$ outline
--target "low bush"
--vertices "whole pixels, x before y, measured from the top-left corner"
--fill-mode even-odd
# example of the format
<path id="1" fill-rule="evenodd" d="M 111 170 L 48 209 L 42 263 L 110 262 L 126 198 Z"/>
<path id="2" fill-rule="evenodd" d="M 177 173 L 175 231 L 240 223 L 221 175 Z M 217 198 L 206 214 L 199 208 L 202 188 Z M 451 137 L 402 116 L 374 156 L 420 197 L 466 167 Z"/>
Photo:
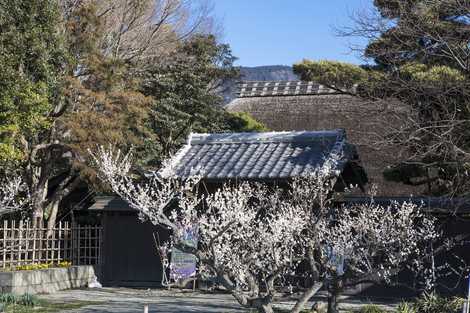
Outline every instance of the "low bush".
<path id="1" fill-rule="evenodd" d="M 34 307 L 38 304 L 38 299 L 33 295 L 27 293 L 22 295 L 17 295 L 9 293 L 3 293 L 1 294 L 0 295 L 0 303 L 4 304 L 5 305 L 17 304 L 18 305 Z"/>
<path id="2" fill-rule="evenodd" d="M 417 313 L 416 309 L 414 305 L 414 304 L 407 302 L 403 302 L 401 303 L 400 303 L 396 310 L 396 313 Z"/>
<path id="3" fill-rule="evenodd" d="M 413 303 L 406 302 L 399 305 L 395 313 L 461 313 L 465 299 L 456 297 L 446 298 L 448 297 L 443 297 L 435 293 L 427 293 L 420 297 Z"/>
<path id="4" fill-rule="evenodd" d="M 415 304 L 415 308 L 417 313 L 461 313 L 463 305 L 465 300 L 462 298 L 454 297 L 450 298 L 442 297 L 435 293 L 429 293 L 425 294 L 417 300 Z"/>
<path id="5" fill-rule="evenodd" d="M 388 312 L 379 306 L 371 304 L 369 304 L 362 307 L 361 308 L 357 313 L 385 313 Z"/>
<path id="6" fill-rule="evenodd" d="M 23 294 L 18 300 L 17 304 L 21 304 L 20 305 L 33 307 L 38 305 L 38 300 L 36 296 L 26 293 L 27 294 Z"/>

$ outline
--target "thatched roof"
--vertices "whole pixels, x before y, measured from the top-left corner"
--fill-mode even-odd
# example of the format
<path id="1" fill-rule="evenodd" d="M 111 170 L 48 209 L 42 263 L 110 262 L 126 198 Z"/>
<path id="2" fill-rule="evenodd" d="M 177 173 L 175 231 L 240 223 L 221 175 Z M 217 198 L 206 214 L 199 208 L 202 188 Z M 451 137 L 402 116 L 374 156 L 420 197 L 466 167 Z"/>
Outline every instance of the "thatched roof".
<path id="1" fill-rule="evenodd" d="M 370 102 L 351 96 L 337 93 L 317 84 L 293 82 L 289 83 L 289 90 L 288 94 L 278 92 L 274 94 L 272 89 L 265 89 L 266 85 L 260 85 L 258 81 L 257 90 L 252 91 L 253 83 L 240 83 L 240 88 L 246 88 L 238 92 L 240 96 L 231 101 L 226 107 L 227 111 L 238 112 L 248 112 L 257 120 L 264 123 L 270 129 L 276 131 L 292 131 L 332 129 L 344 128 L 348 134 L 349 141 L 357 147 L 363 165 L 366 170 L 371 183 L 377 184 L 380 195 L 395 196 L 418 194 L 422 192 L 415 187 L 407 186 L 402 184 L 385 181 L 382 174 L 384 168 L 394 162 L 397 155 L 392 151 L 377 150 L 369 144 L 384 132 L 385 120 L 389 123 L 392 115 L 386 113 L 392 110 L 403 109 L 399 106 L 392 106 L 388 103 L 378 102 Z M 309 93 L 303 92 L 296 93 L 292 86 L 296 86 L 297 90 L 307 90 L 305 86 L 311 86 Z M 278 82 L 268 82 L 267 86 L 273 86 Z M 286 86 L 285 81 L 281 86 Z"/>

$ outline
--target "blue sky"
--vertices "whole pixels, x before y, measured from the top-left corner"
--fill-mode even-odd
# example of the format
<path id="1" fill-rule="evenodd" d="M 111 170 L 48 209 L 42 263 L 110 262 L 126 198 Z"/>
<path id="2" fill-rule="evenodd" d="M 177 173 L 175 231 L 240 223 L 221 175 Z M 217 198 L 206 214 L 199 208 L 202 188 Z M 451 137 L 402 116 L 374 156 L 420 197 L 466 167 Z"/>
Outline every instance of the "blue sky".
<path id="1" fill-rule="evenodd" d="M 231 45 L 234 55 L 238 57 L 237 65 L 248 66 L 271 65 L 279 64 L 290 65 L 305 58 L 318 60 L 322 59 L 337 60 L 355 63 L 361 63 L 360 58 L 349 50 L 350 43 L 359 44 L 366 44 L 358 39 L 348 39 L 336 37 L 334 33 L 333 26 L 346 26 L 352 23 L 350 15 L 358 11 L 372 7 L 372 0 L 214 0 L 215 13 L 223 26 L 222 40 Z"/>

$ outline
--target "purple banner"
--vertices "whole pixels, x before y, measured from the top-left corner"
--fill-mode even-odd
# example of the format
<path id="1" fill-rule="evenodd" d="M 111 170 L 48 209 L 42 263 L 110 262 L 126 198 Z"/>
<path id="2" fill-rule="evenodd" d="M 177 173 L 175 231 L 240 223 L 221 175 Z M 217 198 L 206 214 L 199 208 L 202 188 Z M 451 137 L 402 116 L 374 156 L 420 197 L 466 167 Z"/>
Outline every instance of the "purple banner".
<path id="1" fill-rule="evenodd" d="M 185 253 L 178 249 L 173 248 L 171 253 L 170 272 L 170 279 L 175 281 L 182 280 L 192 277 L 196 275 L 197 258 L 193 254 Z M 197 248 L 198 238 L 198 231 L 197 227 L 192 227 L 184 230 L 183 238 L 183 242 L 187 245 L 192 247 Z"/>

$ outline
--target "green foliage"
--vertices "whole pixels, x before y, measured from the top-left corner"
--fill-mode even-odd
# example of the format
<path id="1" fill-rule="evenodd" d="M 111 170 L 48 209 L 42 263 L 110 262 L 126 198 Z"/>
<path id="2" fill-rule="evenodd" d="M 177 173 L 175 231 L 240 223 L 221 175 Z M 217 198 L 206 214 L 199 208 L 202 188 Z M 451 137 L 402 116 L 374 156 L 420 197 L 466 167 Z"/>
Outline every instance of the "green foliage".
<path id="1" fill-rule="evenodd" d="M 415 309 L 417 313 L 458 313 L 462 311 L 463 304 L 465 300 L 461 298 L 456 297 L 450 298 L 446 298 L 439 295 L 435 293 L 427 293 L 418 299 L 414 304 Z"/>
<path id="2" fill-rule="evenodd" d="M 10 1 L 2 0 L 0 4 L 0 63 L 2 70 L 0 74 L 0 161 L 5 161 L 21 158 L 22 152 L 19 146 L 19 138 L 23 136 L 30 139 L 47 130 L 51 122 L 49 115 L 60 92 L 63 66 L 68 54 L 64 48 L 63 41 L 56 27 L 60 18 L 56 1 L 50 0 L 30 0 Z"/>
<path id="3" fill-rule="evenodd" d="M 342 62 L 332 61 L 327 61 L 325 60 L 316 62 L 308 60 L 304 60 L 300 63 L 294 64 L 293 68 L 295 73 L 300 76 L 302 80 L 312 80 L 319 83 L 340 88 L 350 89 L 360 82 L 367 79 L 368 74 L 365 70 L 358 66 Z"/>
<path id="4" fill-rule="evenodd" d="M 408 302 L 403 302 L 399 304 L 396 310 L 396 313 L 417 313 L 416 309 L 415 309 L 414 305 Z"/>
<path id="5" fill-rule="evenodd" d="M 402 77 L 410 81 L 415 81 L 422 84 L 445 84 L 452 85 L 460 83 L 464 81 L 465 77 L 463 73 L 459 70 L 448 66 L 440 65 L 428 66 L 424 64 L 416 63 L 409 63 L 402 66 L 400 70 Z"/>
<path id="6" fill-rule="evenodd" d="M 17 295 L 9 293 L 4 293 L 0 294 L 0 302 L 6 305 L 16 304 L 24 306 L 34 307 L 38 304 L 38 300 L 36 296 L 26 293 L 22 295 Z"/>
<path id="7" fill-rule="evenodd" d="M 233 118 L 222 109 L 222 98 L 216 93 L 224 82 L 237 76 L 238 72 L 232 67 L 235 59 L 227 45 L 218 44 L 213 36 L 196 36 L 181 44 L 175 53 L 155 63 L 153 67 L 149 70 L 142 84 L 142 90 L 144 94 L 155 99 L 155 103 L 151 121 L 151 126 L 158 139 L 156 150 L 160 151 L 163 156 L 173 152 L 184 142 L 189 132 L 218 132 L 230 130 L 229 120 Z"/>
<path id="8" fill-rule="evenodd" d="M 0 302 L 4 304 L 12 304 L 17 302 L 17 296 L 13 294 L 9 293 L 3 293 L 1 294 L 0 295 Z"/>
<path id="9" fill-rule="evenodd" d="M 357 86 L 355 95 L 372 100 L 384 100 L 392 105 L 400 103 L 399 113 L 403 122 L 403 126 L 387 125 L 387 132 L 380 141 L 399 151 L 403 159 L 392 167 L 395 173 L 388 171 L 385 177 L 408 184 L 428 186 L 428 194 L 438 195 L 449 194 L 467 194 L 470 190 L 470 186 L 466 169 L 469 159 L 467 151 L 470 150 L 470 107 L 468 99 L 470 88 L 468 78 L 470 74 L 470 55 L 467 51 L 470 43 L 468 29 L 470 22 L 465 14 L 470 8 L 469 2 L 451 1 L 401 0 L 385 1 L 377 0 L 373 3 L 383 19 L 363 19 L 351 33 L 363 35 L 370 40 L 364 52 L 364 56 L 376 62 L 374 66 L 359 66 L 331 61 L 304 61 L 294 66 L 294 70 L 304 80 L 313 80 L 328 86 L 346 90 L 348 94 L 352 94 L 350 87 Z"/>
<path id="10" fill-rule="evenodd" d="M 63 312 L 72 310 L 76 310 L 88 305 L 98 305 L 103 303 L 98 302 L 86 301 L 75 301 L 67 303 L 61 303 L 51 302 L 40 300 L 34 307 L 26 305 L 18 304 L 10 304 L 5 306 L 4 311 L 6 313 L 52 313 Z"/>
<path id="11" fill-rule="evenodd" d="M 106 48 L 119 46 L 118 38 L 106 32 L 110 20 L 103 17 L 101 1 L 79 1 L 65 11 L 69 1 L 43 0 L 22 0 L 16 1 L 0 0 L 0 133 L 0 160 L 2 172 L 7 162 L 19 172 L 28 184 L 34 214 L 47 218 L 52 226 L 61 201 L 85 182 L 94 189 L 102 189 L 94 169 L 88 166 L 89 149 L 95 149 L 97 145 L 111 144 L 125 150 L 132 147 L 141 165 L 152 166 L 158 164 L 159 156 L 175 151 L 191 131 L 200 132 L 229 131 L 234 123 L 246 129 L 262 127 L 246 117 L 234 117 L 223 110 L 221 97 L 217 94 L 225 81 L 239 75 L 233 66 L 234 59 L 228 45 L 221 44 L 211 35 L 193 35 L 177 40 L 176 26 L 169 21 L 160 28 L 170 37 L 174 31 L 175 41 L 146 55 L 145 62 L 123 57 Z M 126 38 L 129 49 L 139 50 L 139 38 Z"/>
<path id="12" fill-rule="evenodd" d="M 384 313 L 387 311 L 385 310 L 379 306 L 373 304 L 369 304 L 361 307 L 359 311 L 356 312 L 359 313 Z"/>
<path id="13" fill-rule="evenodd" d="M 23 294 L 19 299 L 18 304 L 25 306 L 29 306 L 32 307 L 37 306 L 38 302 L 38 298 L 33 295 L 26 293 L 27 294 Z"/>
<path id="14" fill-rule="evenodd" d="M 228 121 L 230 128 L 242 132 L 265 132 L 270 131 L 263 123 L 259 122 L 255 119 L 248 113 L 244 112 L 230 112 L 229 115 Z"/>

